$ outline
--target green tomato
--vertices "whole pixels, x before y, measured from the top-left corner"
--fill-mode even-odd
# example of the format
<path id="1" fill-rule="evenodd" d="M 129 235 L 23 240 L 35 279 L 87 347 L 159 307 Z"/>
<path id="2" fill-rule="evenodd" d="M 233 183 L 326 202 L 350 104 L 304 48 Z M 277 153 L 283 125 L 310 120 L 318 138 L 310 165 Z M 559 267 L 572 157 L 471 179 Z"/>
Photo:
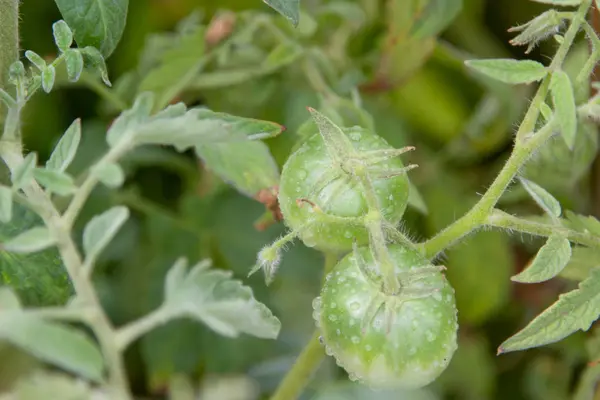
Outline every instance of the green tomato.
<path id="1" fill-rule="evenodd" d="M 326 251 L 339 251 L 352 249 L 354 239 L 360 245 L 368 243 L 368 233 L 361 219 L 369 211 L 361 185 L 353 175 L 332 160 L 319 133 L 310 136 L 289 158 L 282 169 L 278 200 L 286 225 L 292 229 L 298 231 L 298 236 L 307 246 Z M 409 186 L 408 178 L 405 173 L 393 174 L 393 171 L 400 171 L 405 167 L 398 156 L 375 164 L 376 173 L 370 173 L 371 180 L 383 218 L 395 226 L 400 220 L 407 206 Z M 393 149 L 384 139 L 366 130 L 359 128 L 344 129 L 358 153 L 363 155 L 368 151 Z"/>
<path id="2" fill-rule="evenodd" d="M 402 245 L 392 245 L 387 248 L 395 264 L 396 274 L 402 287 L 398 293 L 390 295 L 382 291 L 382 279 L 369 248 L 363 247 L 343 258 L 328 275 L 320 296 L 314 300 L 314 315 L 328 354 L 334 356 L 338 364 L 348 372 L 350 379 L 357 380 L 374 388 L 417 388 L 432 383 L 446 368 L 457 347 L 457 314 L 454 291 L 438 267 L 434 267 L 417 252 Z"/>

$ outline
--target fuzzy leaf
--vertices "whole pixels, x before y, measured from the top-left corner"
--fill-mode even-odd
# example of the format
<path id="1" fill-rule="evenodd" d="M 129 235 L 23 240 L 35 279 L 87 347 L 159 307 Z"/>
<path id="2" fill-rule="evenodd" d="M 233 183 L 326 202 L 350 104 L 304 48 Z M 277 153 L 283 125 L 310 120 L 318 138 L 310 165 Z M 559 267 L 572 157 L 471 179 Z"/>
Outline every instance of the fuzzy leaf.
<path id="1" fill-rule="evenodd" d="M 62 196 L 66 196 L 75 192 L 77 188 L 72 177 L 63 172 L 42 168 L 36 168 L 34 171 L 34 177 L 41 185 L 50 191 Z"/>
<path id="2" fill-rule="evenodd" d="M 535 61 L 529 60 L 499 59 L 487 59 L 483 60 L 471 60 L 465 62 L 466 66 L 473 69 L 478 72 L 505 83 L 514 84 L 526 84 L 541 80 L 547 75 L 546 67 L 540 63 Z"/>
<path id="3" fill-rule="evenodd" d="M 523 186 L 538 205 L 549 215 L 553 217 L 559 217 L 562 211 L 560 203 L 548 192 L 545 189 L 533 182 L 523 178 L 519 178 Z"/>
<path id="4" fill-rule="evenodd" d="M 560 295 L 557 301 L 534 319 L 522 330 L 502 343 L 498 349 L 498 354 L 536 347 L 556 342 L 579 330 L 587 331 L 600 314 L 600 270 L 594 270 L 588 278 L 580 283 L 579 288 L 565 294 Z"/>
<path id="5" fill-rule="evenodd" d="M 523 283 L 536 283 L 546 281 L 556 276 L 565 268 L 571 257 L 571 246 L 569 240 L 558 235 L 551 235 L 545 245 L 541 247 L 530 266 L 520 273 L 511 278 L 512 281 Z"/>
<path id="6" fill-rule="evenodd" d="M 117 46 L 123 33 L 125 26 L 129 0 L 55 0 L 56 3 L 66 23 L 73 29 L 75 38 L 79 47 L 92 46 L 100 50 L 104 57 L 110 56 Z"/>
<path id="7" fill-rule="evenodd" d="M 103 163 L 103 164 L 92 167 L 91 173 L 97 177 L 99 181 L 108 187 L 112 188 L 116 188 L 121 187 L 125 179 L 124 170 L 116 163 Z"/>
<path id="8" fill-rule="evenodd" d="M 12 217 L 12 205 L 13 201 L 12 196 L 12 190 L 5 186 L 0 186 L 0 222 L 4 223 L 8 223 Z"/>
<path id="9" fill-rule="evenodd" d="M 42 86 L 43 90 L 47 93 L 50 93 L 54 85 L 56 75 L 56 71 L 54 66 L 52 65 L 48 65 L 42 70 L 41 77 Z"/>
<path id="10" fill-rule="evenodd" d="M 68 79 L 72 82 L 78 81 L 80 77 L 83 70 L 84 65 L 84 61 L 81 52 L 77 49 L 68 49 L 65 53 L 65 62 L 67 71 Z"/>
<path id="11" fill-rule="evenodd" d="M 46 168 L 50 170 L 56 170 L 54 171 L 64 172 L 73 160 L 77 151 L 81 138 L 81 119 L 76 119 L 65 132 L 55 147 L 50 157 L 46 163 Z"/>
<path id="12" fill-rule="evenodd" d="M 15 310 L 11 311 L 0 312 L 0 339 L 8 342 L 28 352 L 42 360 L 89 379 L 96 381 L 101 381 L 104 367 L 102 355 L 92 340 L 76 328 L 66 325 L 42 320 Z"/>
<path id="13" fill-rule="evenodd" d="M 90 264 L 95 260 L 102 250 L 106 247 L 129 217 L 129 210 L 123 206 L 116 206 L 94 217 L 89 221 L 84 230 L 83 237 L 83 246 L 86 257 L 86 263 Z"/>
<path id="14" fill-rule="evenodd" d="M 12 171 L 11 179 L 14 189 L 19 189 L 29 183 L 33 178 L 33 174 L 37 161 L 37 153 L 31 152 L 26 156 L 21 164 Z"/>
<path id="15" fill-rule="evenodd" d="M 64 52 L 71 47 L 73 40 L 73 33 L 68 25 L 65 21 L 61 20 L 54 23 L 52 27 L 54 39 L 55 43 L 60 50 Z"/>
<path id="16" fill-rule="evenodd" d="M 427 3 L 419 18 L 413 26 L 411 34 L 417 38 L 424 38 L 437 35 L 445 29 L 456 17 L 460 12 L 463 6 L 463 0 L 432 0 Z"/>
<path id="17" fill-rule="evenodd" d="M 263 0 L 265 3 L 274 9 L 290 21 L 294 26 L 298 26 L 300 15 L 300 0 Z"/>
<path id="18" fill-rule="evenodd" d="M 587 233 L 600 237 L 600 221 L 593 216 L 589 216 L 579 215 L 567 210 L 566 213 L 567 221 L 566 219 L 565 224 L 571 228 L 580 232 Z"/>
<path id="19" fill-rule="evenodd" d="M 41 71 L 45 69 L 47 65 L 45 60 L 40 56 L 36 53 L 30 50 L 26 50 L 28 51 L 25 51 L 25 57 Z"/>
<path id="20" fill-rule="evenodd" d="M 34 227 L 3 243 L 2 248 L 7 251 L 17 253 L 31 253 L 43 250 L 55 244 L 56 240 L 51 234 L 47 228 L 43 227 Z"/>
<path id="21" fill-rule="evenodd" d="M 573 90 L 570 79 L 566 73 L 562 71 L 557 71 L 552 74 L 550 89 L 556 113 L 562 136 L 571 151 L 574 147 L 577 130 L 577 113 Z"/>
<path id="22" fill-rule="evenodd" d="M 173 316 L 186 316 L 202 322 L 221 335 L 231 337 L 238 337 L 242 332 L 262 338 L 274 339 L 278 336 L 281 325 L 279 321 L 265 305 L 255 300 L 251 289 L 239 281 L 231 279 L 232 272 L 210 268 L 208 263 L 202 262 L 187 270 L 187 263 L 181 259 L 171 269 L 167 276 L 165 286 L 165 306 L 171 310 Z"/>

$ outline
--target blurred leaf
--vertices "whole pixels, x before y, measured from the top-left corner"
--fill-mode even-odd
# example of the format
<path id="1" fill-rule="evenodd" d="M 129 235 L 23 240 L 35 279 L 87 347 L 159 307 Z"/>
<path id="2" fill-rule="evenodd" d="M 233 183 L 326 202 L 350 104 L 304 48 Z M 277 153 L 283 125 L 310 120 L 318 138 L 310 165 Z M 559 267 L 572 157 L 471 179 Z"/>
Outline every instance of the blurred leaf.
<path id="1" fill-rule="evenodd" d="M 442 398 L 425 388 L 414 390 L 405 389 L 387 390 L 379 390 L 375 392 L 366 386 L 355 383 L 347 382 L 342 383 L 334 383 L 321 388 L 318 390 L 317 394 L 310 398 L 313 400 L 362 400 L 366 399 L 375 400 L 439 400 Z"/>
<path id="2" fill-rule="evenodd" d="M 205 64 L 206 60 L 204 57 L 205 47 L 205 28 L 198 28 L 192 33 L 181 37 L 175 46 L 162 54 L 158 65 L 149 71 L 140 84 L 138 89 L 138 93 L 149 91 L 155 93 L 157 101 L 156 105 L 158 110 L 159 109 L 170 103 L 197 75 L 201 70 Z"/>
<path id="3" fill-rule="evenodd" d="M 110 56 L 117 46 L 120 40 L 124 30 L 126 22 L 128 5 L 129 0 L 55 0 L 56 3 L 66 23 L 72 28 L 78 47 L 92 46 L 100 50 L 105 58 Z"/>
<path id="4" fill-rule="evenodd" d="M 129 217 L 129 211 L 127 207 L 121 206 L 116 206 L 92 218 L 86 226 L 83 235 L 83 246 L 86 257 L 86 263 L 90 266 L 102 251 L 111 241 Z"/>
<path id="5" fill-rule="evenodd" d="M 559 217 L 561 214 L 561 206 L 559 202 L 548 192 L 543 188 L 535 183 L 522 178 L 520 180 L 522 184 L 527 191 L 530 195 L 541 208 L 549 215 L 555 217 Z"/>
<path id="6" fill-rule="evenodd" d="M 237 376 L 218 376 L 210 375 L 205 378 L 201 384 L 201 389 L 198 397 L 205 400 L 253 400 L 258 398 L 260 391 L 256 382 L 243 375 Z"/>
<path id="7" fill-rule="evenodd" d="M 17 236 L 2 243 L 2 249 L 13 253 L 34 253 L 45 249 L 55 244 L 56 243 L 56 239 L 46 227 L 39 226 L 32 228 L 21 233 Z"/>
<path id="8" fill-rule="evenodd" d="M 558 6 L 576 6 L 580 4 L 582 0 L 531 0 L 540 3 L 548 4 Z"/>
<path id="9" fill-rule="evenodd" d="M 61 305 L 72 295 L 72 288 L 68 277 L 56 249 L 52 248 L 41 252 L 26 254 L 9 253 L 5 251 L 0 252 L 0 284 L 9 285 L 15 290 L 26 305 Z M 39 217 L 18 204 L 14 204 L 13 217 L 10 223 L 0 225 L 0 240 L 6 240 L 42 223 Z"/>
<path id="10" fill-rule="evenodd" d="M 13 189 L 20 189 L 27 184 L 33 179 L 33 175 L 35 167 L 37 163 L 37 154 L 31 151 L 25 158 L 21 164 L 15 168 L 12 172 L 11 178 L 13 185 Z"/>
<path id="11" fill-rule="evenodd" d="M 552 73 L 550 88 L 557 118 L 561 131 L 562 136 L 571 151 L 575 145 L 575 138 L 577 131 L 577 116 L 576 107 L 573 90 L 570 79 L 566 73 L 562 71 L 556 71 Z"/>
<path id="12" fill-rule="evenodd" d="M 526 349 L 556 342 L 579 330 L 586 331 L 597 318 L 600 313 L 600 271 L 594 269 L 589 277 L 580 283 L 579 288 L 560 296 L 556 302 L 539 315 L 524 328 L 501 344 L 498 350 L 499 354 L 513 351 Z"/>
<path id="13" fill-rule="evenodd" d="M 46 168 L 52 170 L 63 172 L 66 170 L 74 158 L 78 148 L 81 138 L 81 120 L 78 118 L 73 122 L 65 132 L 55 147 L 50 157 L 46 163 Z"/>
<path id="14" fill-rule="evenodd" d="M 588 216 L 580 215 L 576 214 L 569 210 L 567 210 L 566 213 L 567 220 L 564 222 L 567 226 L 577 231 L 585 233 L 589 233 L 596 236 L 600 237 L 600 221 L 593 216 Z"/>
<path id="15" fill-rule="evenodd" d="M 598 249 L 579 246 L 575 246 L 572 250 L 572 255 L 569 262 L 565 268 L 560 272 L 559 276 L 566 279 L 578 281 L 582 281 L 588 277 L 591 271 L 600 267 L 600 250 Z"/>
<path id="16" fill-rule="evenodd" d="M 265 305 L 255 300 L 251 289 L 239 281 L 231 279 L 231 273 L 226 271 L 210 269 L 208 263 L 199 263 L 188 272 L 185 260 L 179 260 L 171 269 L 167 276 L 165 286 L 165 306 L 176 316 L 185 316 L 197 319 L 202 322 L 221 335 L 232 337 L 236 337 L 241 333 L 247 333 L 261 338 L 274 339 L 278 336 L 281 325 L 279 321 Z"/>
<path id="17" fill-rule="evenodd" d="M 263 0 L 265 3 L 277 11 L 291 22 L 294 26 L 298 26 L 300 15 L 300 0 Z"/>
<path id="18" fill-rule="evenodd" d="M 11 310 L 20 310 L 21 306 L 20 302 L 17 296 L 11 288 L 2 286 L 0 289 L 0 312 L 3 312 Z"/>
<path id="19" fill-rule="evenodd" d="M 512 281 L 523 283 L 537 283 L 546 281 L 558 275 L 566 266 L 571 256 L 571 246 L 569 240 L 557 234 L 549 237 L 546 243 L 538 252 L 530 265 L 525 270 L 511 278 Z"/>
<path id="20" fill-rule="evenodd" d="M 548 73 L 545 67 L 541 63 L 531 60 L 497 59 L 483 59 L 481 60 L 470 60 L 465 62 L 466 66 L 480 73 L 505 83 L 514 84 L 525 84 L 534 82 L 543 79 Z"/>
<path id="21" fill-rule="evenodd" d="M 525 374 L 525 390 L 528 396 L 532 400 L 562 400 L 569 399 L 569 377 L 570 373 L 569 366 L 565 364 L 563 360 L 557 359 L 545 355 L 539 356 L 529 363 L 528 367 Z"/>
<path id="22" fill-rule="evenodd" d="M 77 188 L 72 177 L 61 171 L 44 168 L 34 168 L 34 177 L 37 181 L 37 182 L 48 190 L 62 196 L 66 196 L 74 193 L 77 189 Z"/>
<path id="23" fill-rule="evenodd" d="M 5 186 L 0 186 L 0 222 L 4 223 L 8 223 L 12 218 L 12 210 L 13 206 L 12 191 L 11 189 Z"/>
<path id="24" fill-rule="evenodd" d="M 415 23 L 412 29 L 412 34 L 416 37 L 420 38 L 438 35 L 441 32 L 457 17 L 462 8 L 462 0 L 429 0 L 423 12 L 420 17 Z"/>
<path id="25" fill-rule="evenodd" d="M 68 400 L 86 400 L 98 397 L 100 400 L 104 396 L 102 392 L 94 393 L 91 387 L 85 382 L 80 380 L 76 380 L 69 376 L 64 374 L 37 371 L 31 375 L 20 380 L 17 384 L 13 391 L 14 399 L 19 400 L 55 399 Z"/>
<path id="26" fill-rule="evenodd" d="M 74 373 L 95 381 L 101 381 L 104 367 L 102 355 L 92 340 L 80 331 L 68 325 L 45 321 L 15 310 L 11 311 L 0 312 L 0 340 L 4 340 L 29 352 L 39 358 Z"/>
<path id="27" fill-rule="evenodd" d="M 263 142 L 233 142 L 231 143 L 220 143 L 196 146 L 196 153 L 203 160 L 207 167 L 228 183 L 247 196 L 254 197 L 260 190 L 271 188 L 277 185 L 279 181 L 279 170 L 269 151 L 268 147 Z"/>
<path id="28" fill-rule="evenodd" d="M 96 165 L 91 169 L 90 173 L 96 176 L 100 182 L 110 188 L 116 188 L 120 187 L 124 183 L 125 177 L 124 171 L 122 169 L 117 163 L 101 163 L 103 164 Z"/>

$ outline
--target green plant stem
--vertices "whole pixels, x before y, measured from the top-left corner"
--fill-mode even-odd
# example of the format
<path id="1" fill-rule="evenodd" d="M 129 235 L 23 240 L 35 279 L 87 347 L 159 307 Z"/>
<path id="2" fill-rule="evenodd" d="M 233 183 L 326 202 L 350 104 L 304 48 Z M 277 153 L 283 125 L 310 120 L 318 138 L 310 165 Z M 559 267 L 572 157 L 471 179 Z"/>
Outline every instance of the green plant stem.
<path id="1" fill-rule="evenodd" d="M 298 398 L 310 380 L 313 373 L 320 364 L 325 355 L 323 347 L 319 341 L 320 333 L 317 328 L 313 334 L 310 340 L 297 359 L 292 368 L 286 375 L 273 395 L 270 400 L 294 400 Z M 338 260 L 338 253 L 325 253 L 325 262 L 323 276 L 323 280 L 336 264 Z"/>
<path id="2" fill-rule="evenodd" d="M 119 111 L 124 111 L 129 107 L 126 102 L 121 99 L 115 92 L 115 91 L 109 88 L 90 73 L 84 70 L 81 75 L 78 83 L 87 87 L 103 98 Z"/>
<path id="3" fill-rule="evenodd" d="M 461 238 L 484 224 L 496 204 L 512 180 L 531 155 L 537 151 L 553 134 L 553 123 L 549 123 L 532 135 L 540 113 L 540 109 L 548 94 L 550 86 L 551 72 L 543 79 L 517 132 L 515 146 L 511 155 L 503 168 L 492 184 L 480 200 L 473 208 L 434 237 L 419 245 L 427 258 L 434 258 L 437 254 L 457 241 Z M 585 17 L 591 5 L 592 0 L 583 0 L 574 16 L 561 44 L 554 57 L 549 68 L 550 72 L 560 69 L 569 50 L 580 28 L 585 21 Z"/>
<path id="4" fill-rule="evenodd" d="M 123 351 L 127 346 L 146 333 L 159 326 L 163 325 L 173 318 L 173 313 L 166 307 L 159 307 L 159 308 L 148 314 L 126 325 L 118 330 L 117 335 L 117 347 Z"/>
<path id="5" fill-rule="evenodd" d="M 513 216 L 502 211 L 496 209 L 488 217 L 485 223 L 486 225 L 525 233 L 533 235 L 547 237 L 556 234 L 564 236 L 572 242 L 582 245 L 593 247 L 600 248 L 600 239 L 596 236 L 585 233 L 578 232 L 568 228 L 559 225 L 547 224 L 531 221 Z"/>
<path id="6" fill-rule="evenodd" d="M 18 18 L 19 0 L 0 0 L 0 88 L 6 88 L 9 68 L 11 64 L 19 59 Z"/>

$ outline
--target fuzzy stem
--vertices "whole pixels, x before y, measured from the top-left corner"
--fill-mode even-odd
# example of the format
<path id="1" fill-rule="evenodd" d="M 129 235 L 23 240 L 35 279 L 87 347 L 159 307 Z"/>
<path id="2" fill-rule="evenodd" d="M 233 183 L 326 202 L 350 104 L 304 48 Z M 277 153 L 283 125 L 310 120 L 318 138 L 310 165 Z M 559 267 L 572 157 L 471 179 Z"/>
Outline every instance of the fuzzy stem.
<path id="1" fill-rule="evenodd" d="M 134 321 L 119 329 L 117 333 L 117 345 L 119 349 L 124 350 L 129 345 L 141 336 L 159 326 L 163 325 L 173 318 L 173 315 L 167 307 L 160 307 L 152 312 Z"/>
<path id="2" fill-rule="evenodd" d="M 288 372 L 276 391 L 272 396 L 270 400 L 296 400 L 310 380 L 313 373 L 320 364 L 325 355 L 323 347 L 319 341 L 320 333 L 317 328 L 313 334 L 310 340 L 297 359 L 293 367 Z M 338 257 L 337 253 L 325 253 L 325 262 L 323 276 L 323 280 L 337 263 Z"/>
<path id="3" fill-rule="evenodd" d="M 0 88 L 6 88 L 9 68 L 11 64 L 19 58 L 18 19 L 18 12 L 19 0 L 0 0 Z"/>

